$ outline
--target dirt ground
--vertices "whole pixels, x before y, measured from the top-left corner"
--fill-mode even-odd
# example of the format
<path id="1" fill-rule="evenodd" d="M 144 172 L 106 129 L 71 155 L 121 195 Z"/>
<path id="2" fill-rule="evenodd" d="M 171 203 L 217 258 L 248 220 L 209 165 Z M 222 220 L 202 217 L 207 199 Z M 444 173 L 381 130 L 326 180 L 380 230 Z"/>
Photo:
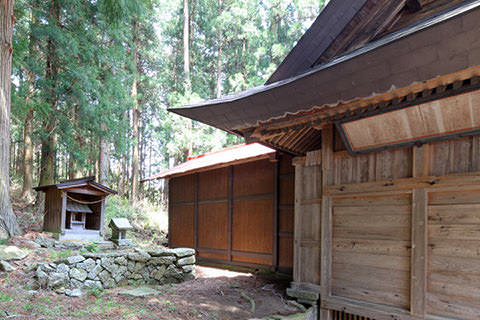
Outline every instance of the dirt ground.
<path id="1" fill-rule="evenodd" d="M 73 298 L 47 290 L 33 290 L 27 284 L 35 272 L 27 272 L 28 265 L 37 261 L 48 262 L 74 253 L 67 250 L 49 249 L 43 248 L 39 249 L 29 245 L 39 234 L 41 227 L 41 214 L 33 205 L 14 200 L 13 206 L 21 227 L 26 233 L 10 240 L 8 244 L 31 249 L 31 253 L 23 260 L 9 262 L 18 269 L 11 273 L 0 273 L 0 320 L 12 319 L 16 320 L 67 319 L 187 319 L 209 319 L 213 320 L 261 318 L 270 315 L 287 315 L 299 312 L 299 310 L 286 304 L 285 290 L 289 283 L 288 279 L 275 277 L 275 275 L 250 271 L 238 272 L 203 266 L 196 266 L 196 279 L 181 284 L 157 286 L 151 286 L 160 292 L 158 296 L 143 298 L 129 298 L 118 293 L 134 286 L 127 286 L 101 291 L 91 291 L 81 298 Z M 252 313 L 252 303 L 246 297 L 253 299 L 256 307 Z M 152 236 L 140 234 L 139 238 Z"/>
<path id="2" fill-rule="evenodd" d="M 133 286 L 126 286 L 103 291 L 88 292 L 85 296 L 78 298 L 67 297 L 47 290 L 31 290 L 26 285 L 32 273 L 26 273 L 23 268 L 25 261 L 19 261 L 15 264 L 18 269 L 10 274 L 0 273 L 0 319 L 27 319 L 31 320 L 50 319 L 210 319 L 240 319 L 261 318 L 268 315 L 279 314 L 284 315 L 300 312 L 295 308 L 287 305 L 284 293 L 289 280 L 275 278 L 271 275 L 237 272 L 202 266 L 196 266 L 197 279 L 174 285 L 152 286 L 161 293 L 157 296 L 142 298 L 131 298 L 117 294 Z M 38 257 L 48 258 L 47 249 L 42 249 Z M 255 303 L 255 311 L 252 313 L 252 303 L 245 296 L 251 297 Z M 26 259 L 32 260 L 30 256 Z"/>

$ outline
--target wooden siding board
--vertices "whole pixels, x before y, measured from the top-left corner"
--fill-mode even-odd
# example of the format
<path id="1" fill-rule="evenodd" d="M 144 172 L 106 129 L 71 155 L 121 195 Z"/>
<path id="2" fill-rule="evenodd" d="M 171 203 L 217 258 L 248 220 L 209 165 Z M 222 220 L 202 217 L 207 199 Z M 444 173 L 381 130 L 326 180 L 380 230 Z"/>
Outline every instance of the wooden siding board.
<path id="1" fill-rule="evenodd" d="M 250 257 L 242 257 L 239 263 L 272 265 L 272 261 L 279 260 L 278 264 L 288 268 L 292 264 L 287 261 L 292 259 L 291 246 L 287 242 L 293 242 L 293 238 L 290 233 L 293 217 L 293 209 L 287 206 L 293 206 L 293 184 L 287 183 L 295 177 L 291 173 L 291 157 L 282 155 L 278 163 L 278 171 L 282 170 L 286 173 L 282 179 L 278 177 L 278 192 L 282 191 L 284 207 L 280 211 L 280 204 L 274 209 L 275 196 L 274 187 L 275 165 L 267 159 L 257 160 L 250 163 L 245 163 L 209 171 L 204 171 L 170 179 L 169 226 L 169 241 L 171 246 L 191 246 L 203 251 L 203 259 L 216 260 L 213 256 L 205 257 L 205 250 L 226 250 L 217 258 L 223 262 L 233 260 L 233 252 L 253 252 L 271 254 L 269 259 L 254 257 L 252 261 L 247 261 Z M 282 244 L 277 243 L 278 253 L 278 259 L 272 259 L 275 243 L 281 240 Z M 193 229 L 191 235 L 179 234 L 182 229 L 189 230 Z M 181 190 L 181 194 L 173 197 L 174 190 Z M 187 192 L 182 189 L 187 183 L 193 185 L 185 187 L 191 191 Z M 274 212 L 278 208 L 278 216 L 275 218 Z M 256 181 L 261 181 L 260 186 L 256 185 Z M 274 228 L 276 219 L 278 228 Z M 211 187 L 218 182 L 219 185 Z M 216 226 L 214 231 L 211 226 Z M 279 230 L 274 234 L 274 229 Z M 205 191 L 206 187 L 211 190 Z"/>
<path id="2" fill-rule="evenodd" d="M 189 201 L 194 201 L 194 179 L 195 175 L 185 175 L 187 176 L 175 177 L 170 179 L 170 186 L 172 194 L 172 202 L 174 203 L 182 201 L 182 202 Z"/>
<path id="3" fill-rule="evenodd" d="M 273 193 L 273 172 L 272 168 L 273 164 L 268 160 L 262 160 L 260 161 L 234 166 L 234 177 L 235 175 L 233 193 L 235 197 L 248 195 Z"/>
<path id="4" fill-rule="evenodd" d="M 228 193 L 228 167 L 218 169 L 206 171 L 198 173 L 199 177 L 199 192 L 198 197 L 199 201 L 205 200 L 209 200 L 222 198 L 226 198 Z"/>
<path id="5" fill-rule="evenodd" d="M 341 307 L 340 298 L 367 305 L 372 314 L 378 314 L 380 319 L 387 319 L 389 314 L 395 314 L 399 319 L 446 318 L 456 318 L 475 319 L 479 313 L 477 284 L 480 278 L 480 250 L 480 219 L 478 213 L 480 209 L 480 181 L 478 172 L 472 172 L 479 166 L 473 162 L 480 158 L 477 137 L 466 137 L 422 146 L 382 152 L 360 157 L 339 152 L 334 153 L 331 167 L 334 173 L 332 184 L 323 183 L 327 193 L 320 197 L 316 183 L 315 172 L 319 166 L 307 166 L 301 161 L 296 161 L 295 192 L 295 218 L 294 277 L 295 283 L 315 284 L 319 276 L 332 286 L 330 291 L 322 294 L 322 306 L 328 305 L 328 301 L 336 301 Z M 313 227 L 315 216 L 319 211 L 323 212 L 323 223 L 328 220 L 324 213 L 331 209 L 331 277 L 325 277 L 315 261 L 322 252 L 319 247 L 326 248 L 325 237 Z M 434 159 L 435 155 L 445 151 L 441 161 Z M 331 205 L 325 205 L 325 199 L 329 200 Z M 327 260 L 323 252 L 321 260 Z M 444 174 L 436 177 L 431 173 Z M 316 274 L 306 270 L 316 270 Z"/>
<path id="6" fill-rule="evenodd" d="M 408 308 L 410 304 L 410 248 L 411 208 L 408 194 L 392 196 L 397 202 L 403 205 L 391 205 L 390 196 L 359 197 L 351 197 L 350 201 L 346 198 L 333 198 L 332 202 L 333 212 L 332 222 L 333 226 L 332 259 L 332 294 L 339 296 L 355 299 L 372 303 L 381 303 L 404 309 Z M 377 201 L 380 205 L 376 206 Z"/>
<path id="7" fill-rule="evenodd" d="M 480 290 L 478 286 L 480 279 L 480 253 L 478 249 L 480 244 L 480 221 L 478 217 L 479 204 L 477 202 L 480 195 L 480 190 L 461 193 L 448 194 L 444 192 L 432 193 L 429 197 L 430 202 L 428 214 L 428 237 L 429 245 L 428 252 L 429 256 L 428 267 L 427 311 L 432 314 L 449 317 L 458 317 L 473 319 L 480 314 L 480 306 L 477 301 L 480 297 Z"/>
<path id="8" fill-rule="evenodd" d="M 194 248 L 195 245 L 194 240 L 194 205 L 188 206 L 176 206 L 172 207 L 171 219 L 169 223 L 171 224 L 170 232 L 169 237 L 172 245 L 177 247 L 182 246 Z"/>
<path id="9" fill-rule="evenodd" d="M 264 200 L 240 201 L 234 201 L 232 240 L 232 249 L 239 251 L 249 251 L 263 253 L 271 253 L 273 249 L 273 228 L 272 224 L 273 216 L 273 208 L 271 200 Z"/>
<path id="10" fill-rule="evenodd" d="M 228 249 L 228 203 L 220 203 L 218 204 L 205 204 L 199 205 L 198 220 L 198 247 L 217 249 Z M 213 232 L 212 226 L 216 226 Z"/>

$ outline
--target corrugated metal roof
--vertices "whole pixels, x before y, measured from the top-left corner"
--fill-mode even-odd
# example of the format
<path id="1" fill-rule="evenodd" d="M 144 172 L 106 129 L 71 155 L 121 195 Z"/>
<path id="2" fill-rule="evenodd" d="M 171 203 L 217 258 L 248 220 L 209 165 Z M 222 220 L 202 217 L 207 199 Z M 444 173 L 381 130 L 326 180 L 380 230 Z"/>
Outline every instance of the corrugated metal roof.
<path id="1" fill-rule="evenodd" d="M 204 169 L 215 166 L 231 164 L 237 162 L 260 157 L 264 156 L 266 157 L 276 152 L 275 150 L 258 143 L 252 143 L 250 144 L 244 144 L 225 149 L 215 152 L 209 153 L 196 157 L 192 158 L 188 161 L 172 168 L 161 172 L 155 175 L 145 179 L 142 181 L 147 181 L 179 175 Z"/>
<path id="2" fill-rule="evenodd" d="M 67 201 L 67 206 L 66 210 L 72 212 L 78 212 L 93 213 L 93 212 L 89 207 L 89 206 L 84 204 L 76 203 L 72 201 Z"/>

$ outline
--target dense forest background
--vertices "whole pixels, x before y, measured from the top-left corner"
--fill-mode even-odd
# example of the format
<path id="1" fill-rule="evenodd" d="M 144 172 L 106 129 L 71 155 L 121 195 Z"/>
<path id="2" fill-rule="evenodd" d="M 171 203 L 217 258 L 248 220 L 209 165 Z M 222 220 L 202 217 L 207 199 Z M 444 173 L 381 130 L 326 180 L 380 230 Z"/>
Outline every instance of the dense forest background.
<path id="1" fill-rule="evenodd" d="M 263 84 L 323 8 L 324 0 L 95 0 L 59 0 L 53 1 L 17 0 L 15 4 L 15 22 L 13 44 L 10 165 L 10 179 L 22 186 L 22 197 L 28 201 L 34 200 L 33 186 L 54 183 L 61 180 L 93 175 L 100 181 L 118 190 L 120 195 L 134 200 L 144 197 L 154 198 L 157 193 L 150 184 L 145 186 L 139 181 L 169 166 L 185 161 L 188 157 L 242 142 L 240 138 L 167 112 L 167 108 L 188 104 L 240 91 Z"/>

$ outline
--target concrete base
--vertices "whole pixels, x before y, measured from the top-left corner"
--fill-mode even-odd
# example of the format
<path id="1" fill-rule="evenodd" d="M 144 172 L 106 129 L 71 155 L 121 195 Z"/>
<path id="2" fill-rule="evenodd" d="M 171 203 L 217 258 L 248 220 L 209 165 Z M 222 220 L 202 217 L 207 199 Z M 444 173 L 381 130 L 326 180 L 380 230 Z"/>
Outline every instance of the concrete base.
<path id="1" fill-rule="evenodd" d="M 96 241 L 101 242 L 105 241 L 98 230 L 65 230 L 65 233 L 59 235 L 59 240 L 72 240 L 85 241 L 87 242 L 92 241 Z"/>

